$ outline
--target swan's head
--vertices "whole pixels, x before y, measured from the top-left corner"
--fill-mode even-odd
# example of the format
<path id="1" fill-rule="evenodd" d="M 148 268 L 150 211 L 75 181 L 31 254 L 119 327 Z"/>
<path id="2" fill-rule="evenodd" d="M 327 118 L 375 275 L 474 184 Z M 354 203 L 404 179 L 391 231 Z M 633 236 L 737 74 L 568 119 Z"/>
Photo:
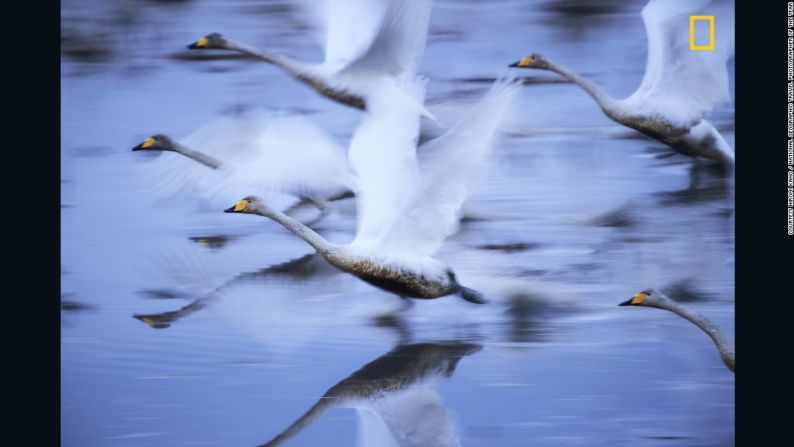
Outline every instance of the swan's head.
<path id="1" fill-rule="evenodd" d="M 650 307 L 665 308 L 667 304 L 671 301 L 667 296 L 655 289 L 646 289 L 634 295 L 631 299 L 619 304 L 619 306 L 645 306 Z"/>
<path id="2" fill-rule="evenodd" d="M 549 67 L 548 62 L 544 57 L 538 54 L 533 54 L 524 57 L 518 61 L 514 63 L 509 65 L 509 67 L 526 68 L 530 68 L 545 69 Z"/>
<path id="3" fill-rule="evenodd" d="M 227 48 L 227 41 L 224 36 L 219 33 L 211 33 L 199 39 L 195 42 L 187 46 L 188 49 L 223 49 Z"/>
<path id="4" fill-rule="evenodd" d="M 143 142 L 132 148 L 133 151 L 148 150 L 173 151 L 177 151 L 177 144 L 168 136 L 161 134 L 157 134 L 145 139 Z"/>
<path id="5" fill-rule="evenodd" d="M 233 206 L 223 211 L 227 213 L 258 214 L 262 215 L 267 213 L 268 209 L 263 200 L 256 196 L 247 196 L 238 202 Z"/>

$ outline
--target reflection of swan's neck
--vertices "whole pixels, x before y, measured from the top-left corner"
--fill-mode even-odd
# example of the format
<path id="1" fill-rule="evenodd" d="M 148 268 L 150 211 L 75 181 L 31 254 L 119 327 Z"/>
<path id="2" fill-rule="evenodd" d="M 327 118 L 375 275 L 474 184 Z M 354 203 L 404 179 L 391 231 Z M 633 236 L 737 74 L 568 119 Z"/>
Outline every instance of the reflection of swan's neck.
<path id="1" fill-rule="evenodd" d="M 188 148 L 185 146 L 178 143 L 174 145 L 174 151 L 186 156 L 212 169 L 218 169 L 222 163 L 218 160 L 201 152 Z"/>
<path id="2" fill-rule="evenodd" d="M 557 73 L 578 85 L 594 98 L 605 113 L 610 116 L 618 111 L 617 105 L 612 97 L 606 94 L 601 88 L 591 81 L 578 74 L 566 67 L 562 66 L 547 60 L 548 69 Z"/>
<path id="3" fill-rule="evenodd" d="M 317 419 L 327 410 L 335 404 L 336 398 L 329 398 L 323 397 L 310 408 L 310 409 L 283 431 L 266 443 L 259 446 L 262 447 L 272 447 L 280 445 L 297 434 Z"/>
<path id="4" fill-rule="evenodd" d="M 681 316 L 696 325 L 710 336 L 719 351 L 721 357 L 725 364 L 731 371 L 735 371 L 735 349 L 728 341 L 725 335 L 713 322 L 701 315 L 673 302 L 668 302 L 662 308 L 673 312 Z"/>
<path id="5" fill-rule="evenodd" d="M 308 243 L 321 255 L 330 261 L 340 256 L 339 247 L 326 241 L 324 238 L 305 225 L 278 211 L 268 208 L 254 210 L 255 213 L 269 218 L 277 222 Z"/>

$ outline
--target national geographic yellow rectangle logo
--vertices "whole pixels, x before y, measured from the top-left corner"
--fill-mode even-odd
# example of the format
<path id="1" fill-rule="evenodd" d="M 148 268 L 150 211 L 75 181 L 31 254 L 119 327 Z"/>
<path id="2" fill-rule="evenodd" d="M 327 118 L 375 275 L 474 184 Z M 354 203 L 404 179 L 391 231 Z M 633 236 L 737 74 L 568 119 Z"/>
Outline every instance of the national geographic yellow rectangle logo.
<path id="1" fill-rule="evenodd" d="M 690 16 L 690 50 L 696 51 L 713 50 L 714 48 L 714 16 Z M 708 45 L 695 45 L 695 22 L 700 20 L 701 21 L 709 21 L 709 40 Z"/>

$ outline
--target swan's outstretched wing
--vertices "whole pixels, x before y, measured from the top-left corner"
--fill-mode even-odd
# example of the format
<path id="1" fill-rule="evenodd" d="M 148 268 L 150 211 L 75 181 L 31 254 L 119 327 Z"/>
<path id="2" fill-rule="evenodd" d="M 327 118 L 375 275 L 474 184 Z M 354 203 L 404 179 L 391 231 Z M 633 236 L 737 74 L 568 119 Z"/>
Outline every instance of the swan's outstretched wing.
<path id="1" fill-rule="evenodd" d="M 433 254 L 440 248 L 444 240 L 455 228 L 460 208 L 466 197 L 469 180 L 492 147 L 492 140 L 502 116 L 519 90 L 519 83 L 502 80 L 496 82 L 487 95 L 471 108 L 462 119 L 440 137 L 426 143 L 419 148 L 421 175 L 420 189 L 382 239 L 382 245 L 390 251 L 407 253 L 420 256 Z"/>
<path id="2" fill-rule="evenodd" d="M 729 84 L 726 62 L 734 54 L 734 9 L 732 0 L 651 0 L 642 11 L 648 42 L 648 57 L 645 74 L 639 89 L 626 100 L 648 114 L 659 114 L 684 124 L 701 117 L 710 112 L 717 103 L 730 101 Z M 714 50 L 696 51 L 690 50 L 690 19 L 692 15 L 714 15 Z M 696 31 L 696 45 L 703 45 L 700 39 L 706 35 Z"/>
<path id="3" fill-rule="evenodd" d="M 371 44 L 363 54 L 343 70 L 347 72 L 362 71 L 372 71 L 385 72 L 395 76 L 404 73 L 411 75 L 415 73 L 417 64 L 423 53 L 426 41 L 432 4 L 432 0 L 390 0 L 382 21 Z"/>
<path id="4" fill-rule="evenodd" d="M 230 173 L 223 184 L 240 184 L 250 187 L 252 192 L 270 190 L 305 197 L 325 199 L 337 196 L 347 191 L 355 189 L 356 183 L 350 170 L 344 149 L 324 130 L 305 117 L 294 115 L 275 117 L 247 146 L 248 150 L 237 152 L 233 159 L 229 159 Z"/>
<path id="5" fill-rule="evenodd" d="M 387 229 L 396 221 L 407 204 L 411 202 L 418 189 L 419 171 L 416 156 L 416 146 L 419 134 L 421 107 L 427 80 L 407 77 L 397 86 L 389 82 L 384 82 L 381 88 L 377 89 L 369 99 L 367 110 L 353 136 L 348 154 L 352 167 L 358 179 L 357 204 L 357 233 L 351 247 L 370 248 L 377 246 Z"/>
<path id="6" fill-rule="evenodd" d="M 303 7 L 310 15 L 320 31 L 316 36 L 325 50 L 325 63 L 329 64 L 346 63 L 357 59 L 368 49 L 375 37 L 388 5 L 388 0 L 302 0 Z"/>

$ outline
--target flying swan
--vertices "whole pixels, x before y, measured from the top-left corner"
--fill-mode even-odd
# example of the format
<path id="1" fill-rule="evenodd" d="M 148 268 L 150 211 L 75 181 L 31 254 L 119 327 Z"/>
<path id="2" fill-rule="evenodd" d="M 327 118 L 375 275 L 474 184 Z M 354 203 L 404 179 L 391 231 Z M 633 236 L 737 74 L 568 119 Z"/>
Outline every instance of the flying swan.
<path id="1" fill-rule="evenodd" d="M 578 85 L 594 98 L 605 114 L 613 120 L 662 142 L 683 154 L 708 158 L 730 166 L 734 164 L 734 154 L 729 145 L 716 129 L 704 118 L 717 103 L 730 101 L 730 95 L 726 62 L 733 54 L 733 20 L 732 5 L 722 0 L 715 1 L 712 8 L 704 8 L 710 0 L 651 0 L 642 11 L 648 42 L 648 54 L 645 74 L 639 88 L 628 98 L 619 100 L 612 98 L 593 82 L 570 69 L 538 54 L 528 55 L 509 67 L 542 69 L 555 72 Z M 699 12 L 715 16 L 714 50 L 694 51 L 690 49 L 690 16 Z"/>

